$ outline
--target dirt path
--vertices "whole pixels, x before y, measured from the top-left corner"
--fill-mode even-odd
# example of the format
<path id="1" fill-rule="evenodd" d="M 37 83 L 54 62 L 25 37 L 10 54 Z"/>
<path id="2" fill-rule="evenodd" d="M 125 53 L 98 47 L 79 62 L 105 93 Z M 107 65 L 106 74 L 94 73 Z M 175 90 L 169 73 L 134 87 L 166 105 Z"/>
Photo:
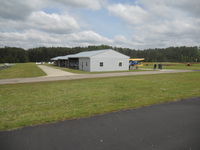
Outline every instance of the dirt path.
<path id="1" fill-rule="evenodd" d="M 4 79 L 0 80 L 0 85 L 3 84 L 8 84 L 25 83 L 42 82 L 52 81 L 67 80 L 85 79 L 90 78 L 101 78 L 110 77 L 127 76 L 145 75 L 152 74 L 157 74 L 174 73 L 191 72 L 193 71 L 191 70 L 164 70 L 160 71 L 150 71 L 132 72 L 126 72 L 110 73 L 92 74 L 79 74 L 73 75 L 75 74 L 69 75 L 70 74 L 63 76 L 45 76 L 41 77 L 25 78 L 6 79 Z"/>
<path id="2" fill-rule="evenodd" d="M 47 75 L 47 76 L 52 77 L 59 76 L 63 76 L 76 75 L 74 73 L 66 72 L 68 71 L 63 71 L 59 69 L 57 69 L 43 65 L 38 65 L 38 67 L 44 71 Z"/>

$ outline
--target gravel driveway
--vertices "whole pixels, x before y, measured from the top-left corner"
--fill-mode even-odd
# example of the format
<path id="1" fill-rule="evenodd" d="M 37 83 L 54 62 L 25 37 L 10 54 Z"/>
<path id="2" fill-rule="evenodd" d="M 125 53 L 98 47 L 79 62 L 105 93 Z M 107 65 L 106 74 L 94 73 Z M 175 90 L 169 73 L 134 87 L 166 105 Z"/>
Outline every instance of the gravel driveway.
<path id="1" fill-rule="evenodd" d="M 38 65 L 38 67 L 44 71 L 47 75 L 47 76 L 52 77 L 59 76 L 63 76 L 76 75 L 74 73 L 66 72 L 68 71 L 63 71 L 59 69 L 57 69 L 43 65 Z"/>
<path id="2" fill-rule="evenodd" d="M 75 74 L 62 71 L 66 74 L 61 76 L 61 72 L 59 75 L 59 77 L 55 72 L 53 77 L 53 75 L 51 76 L 34 77 L 30 78 L 22 78 L 8 79 L 4 79 L 0 80 L 0 85 L 3 84 L 9 84 L 24 83 L 41 82 L 53 81 L 66 80 L 86 79 L 91 78 L 100 78 L 111 77 L 128 76 L 146 75 L 151 74 L 157 74 L 174 73 L 179 73 L 188 72 L 192 72 L 192 70 L 164 70 L 160 71 L 148 71 L 130 72 L 123 72 L 109 73 L 91 74 Z M 60 71 L 59 69 L 55 69 L 57 73 L 57 70 Z M 48 68 L 50 68 L 49 66 Z"/>

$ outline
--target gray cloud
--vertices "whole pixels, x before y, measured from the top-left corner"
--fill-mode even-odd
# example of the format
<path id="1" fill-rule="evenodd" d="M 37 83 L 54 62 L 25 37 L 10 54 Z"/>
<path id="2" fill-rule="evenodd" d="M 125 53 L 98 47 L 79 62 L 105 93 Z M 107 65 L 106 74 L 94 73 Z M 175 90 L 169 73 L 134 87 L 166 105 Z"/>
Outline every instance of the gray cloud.
<path id="1" fill-rule="evenodd" d="M 50 0 L 7 0 L 0 0 L 0 46 L 17 46 L 27 48 L 42 46 L 84 46 L 92 44 L 107 44 L 115 46 L 129 47 L 138 49 L 160 47 L 188 45 L 199 45 L 200 41 L 200 1 L 196 0 L 178 0 L 174 1 L 170 0 L 139 0 L 134 3 L 130 4 L 117 3 L 111 4 L 105 0 L 60 0 L 56 1 Z M 130 38 L 128 38 L 123 35 L 117 35 L 112 38 L 105 37 L 97 33 L 86 27 L 83 30 L 83 26 L 80 20 L 81 16 L 76 17 L 69 13 L 71 9 L 84 8 L 96 10 L 100 9 L 105 6 L 110 14 L 111 15 L 116 16 L 123 23 L 125 28 L 130 30 Z M 61 8 L 62 12 L 47 13 L 41 10 L 43 10 L 50 7 Z"/>
<path id="2" fill-rule="evenodd" d="M 31 14 L 29 16 L 25 21 L 23 20 L 12 20 L 0 19 L 0 32 L 21 32 L 25 30 L 32 29 L 43 31 L 47 32 L 52 33 L 64 34 L 73 32 L 79 30 L 80 27 L 75 18 L 67 14 L 48 14 L 44 12 L 40 11 L 36 11 L 38 12 L 34 12 Z"/>
<path id="3" fill-rule="evenodd" d="M 23 19 L 27 17 L 31 12 L 32 10 L 31 6 L 27 3 L 22 1 L 10 0 L 1 0 L 0 3 L 0 17 L 8 19 L 15 19 L 13 20 L 19 19 Z"/>
<path id="4" fill-rule="evenodd" d="M 172 9 L 178 9 L 183 12 L 186 13 L 188 13 L 192 15 L 197 16 L 199 17 L 200 15 L 200 1 L 198 0 L 173 0 L 175 1 L 169 0 L 141 0 L 142 3 L 147 7 L 154 5 L 161 6 L 163 8 L 164 6 Z"/>
<path id="5" fill-rule="evenodd" d="M 200 13 L 198 13 L 199 9 L 200 3 L 194 0 L 189 1 L 183 0 L 172 1 L 164 0 L 141 0 L 134 4 L 115 4 L 111 5 L 107 8 L 110 13 L 120 18 L 126 22 L 128 26 L 132 29 L 133 32 L 132 39 L 128 40 L 134 42 L 134 48 L 138 48 L 142 49 L 144 48 L 165 47 L 171 46 L 192 45 L 199 45 L 200 41 L 200 28 L 199 30 L 200 22 Z M 194 10 L 191 9 L 194 7 Z"/>
<path id="6" fill-rule="evenodd" d="M 15 20 L 21 20 L 25 19 L 35 10 L 41 9 L 43 6 L 44 3 L 45 5 L 46 0 L 41 1 L 39 0 L 7 0 L 0 0 L 0 18 Z"/>
<path id="7" fill-rule="evenodd" d="M 15 46 L 19 47 L 28 48 L 43 46 L 86 46 L 92 44 L 98 45 L 99 44 L 112 44 L 113 41 L 96 33 L 95 32 L 90 30 L 86 31 L 84 31 L 68 34 L 62 34 L 48 33 L 35 30 L 27 30 L 25 31 L 20 33 L 18 32 L 9 32 L 1 33 L 0 36 L 0 45 L 1 47 L 6 46 Z"/>
<path id="8" fill-rule="evenodd" d="M 41 11 L 37 12 L 35 12 L 31 14 L 27 21 L 30 28 L 37 29 L 48 32 L 53 33 L 57 33 L 62 34 L 69 33 L 75 31 L 79 29 L 79 25 L 75 19 L 71 16 L 67 14 L 60 15 L 56 14 L 48 14 Z"/>
<path id="9" fill-rule="evenodd" d="M 64 7 L 87 8 L 96 10 L 101 8 L 105 0 L 64 0 L 56 0 L 58 1 L 50 0 L 0 0 L 0 17 L 5 19 L 20 20 L 26 19 L 33 11 L 37 11 L 41 9 L 42 8 L 54 5 L 56 5 L 60 7 Z"/>
<path id="10" fill-rule="evenodd" d="M 56 2 L 63 4 L 68 7 L 69 6 L 73 7 L 88 8 L 96 10 L 96 9 L 100 9 L 104 3 L 106 1 L 104 0 L 57 0 Z"/>
<path id="11" fill-rule="evenodd" d="M 119 17 L 123 19 L 129 23 L 134 24 L 138 24 L 143 23 L 143 21 L 148 19 L 149 15 L 144 9 L 136 5 L 118 4 L 113 4 L 115 5 L 111 5 L 107 7 L 109 12 L 114 15 Z"/>

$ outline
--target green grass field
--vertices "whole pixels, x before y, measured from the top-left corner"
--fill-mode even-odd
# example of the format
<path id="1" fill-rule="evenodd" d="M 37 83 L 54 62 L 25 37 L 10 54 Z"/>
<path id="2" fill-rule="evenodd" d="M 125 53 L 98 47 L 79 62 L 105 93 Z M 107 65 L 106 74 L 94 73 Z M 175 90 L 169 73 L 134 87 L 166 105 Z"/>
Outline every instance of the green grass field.
<path id="1" fill-rule="evenodd" d="M 191 64 L 191 66 L 187 66 L 187 63 L 177 63 L 165 62 L 161 62 L 162 65 L 163 63 L 163 69 L 176 69 L 191 70 L 200 70 L 200 63 L 195 64 Z M 151 62 L 147 63 L 149 62 L 144 62 L 144 65 L 141 67 L 139 68 L 144 68 L 153 69 L 153 65 L 155 64 L 159 64 L 159 62 L 149 63 Z"/>
<path id="2" fill-rule="evenodd" d="M 200 70 L 200 63 L 194 64 L 190 65 L 192 66 L 187 66 L 187 63 L 180 63 L 164 62 L 144 62 L 144 65 L 139 67 L 139 69 L 137 70 L 128 70 L 132 72 L 133 71 L 148 71 L 144 69 L 149 69 L 153 70 L 153 66 L 155 63 L 158 64 L 160 63 L 163 64 L 163 69 L 171 69 L 192 70 Z M 66 71 L 79 74 L 89 74 L 106 73 L 111 73 L 109 72 L 89 72 L 78 70 L 61 67 L 58 67 L 51 64 L 45 64 L 48 66 L 63 70 L 64 71 Z M 111 71 L 114 72 L 128 72 L 126 71 Z M 143 69 L 145 70 L 142 70 Z"/>
<path id="3" fill-rule="evenodd" d="M 130 77 L 118 77 L 108 78 L 88 79 L 80 80 L 62 81 L 39 83 L 22 84 L 4 85 L 0 85 L 0 130 L 6 130 L 26 126 L 68 119 L 84 117 L 125 109 L 134 108 L 165 102 L 178 100 L 184 98 L 200 96 L 200 72 L 192 72 L 188 73 L 163 74 L 155 75 L 145 75 Z"/>
<path id="4" fill-rule="evenodd" d="M 50 67 L 56 68 L 57 69 L 61 69 L 61 70 L 73 73 L 80 74 L 93 74 L 108 73 L 123 72 L 130 72 L 143 71 L 147 71 L 145 70 L 134 70 L 120 71 L 111 71 L 97 72 L 90 72 L 79 70 L 66 68 L 64 67 L 59 67 L 52 64 L 44 64 Z"/>
<path id="5" fill-rule="evenodd" d="M 30 77 L 32 77 L 42 76 L 47 75 L 39 68 L 38 68 L 36 64 L 32 63 L 18 63 L 14 65 L 9 68 L 1 70 L 0 71 L 0 79 L 19 78 Z"/>

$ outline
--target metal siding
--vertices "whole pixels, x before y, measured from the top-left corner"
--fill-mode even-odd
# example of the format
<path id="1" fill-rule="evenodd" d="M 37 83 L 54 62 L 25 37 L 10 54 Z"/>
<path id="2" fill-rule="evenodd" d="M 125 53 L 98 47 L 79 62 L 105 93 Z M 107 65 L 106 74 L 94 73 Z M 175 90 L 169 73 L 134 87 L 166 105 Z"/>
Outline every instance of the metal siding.
<path id="1" fill-rule="evenodd" d="M 90 58 L 79 58 L 79 70 L 88 71 L 89 73 L 90 69 Z M 87 62 L 87 66 L 86 64 Z"/>
<path id="2" fill-rule="evenodd" d="M 91 72 L 106 71 L 122 71 L 129 70 L 129 57 L 119 53 L 112 50 L 105 52 L 92 57 L 91 58 L 91 70 L 90 70 Z M 100 62 L 103 62 L 103 67 L 100 67 Z M 119 66 L 119 62 L 122 62 L 122 66 Z"/>
<path id="3" fill-rule="evenodd" d="M 91 70 L 90 70 L 91 72 L 106 71 L 122 71 L 129 70 L 129 63 L 128 59 L 124 58 L 117 58 L 113 59 L 109 58 L 91 58 Z M 103 67 L 100 67 L 100 62 L 103 62 Z M 119 66 L 119 62 L 122 62 L 122 66 Z"/>

